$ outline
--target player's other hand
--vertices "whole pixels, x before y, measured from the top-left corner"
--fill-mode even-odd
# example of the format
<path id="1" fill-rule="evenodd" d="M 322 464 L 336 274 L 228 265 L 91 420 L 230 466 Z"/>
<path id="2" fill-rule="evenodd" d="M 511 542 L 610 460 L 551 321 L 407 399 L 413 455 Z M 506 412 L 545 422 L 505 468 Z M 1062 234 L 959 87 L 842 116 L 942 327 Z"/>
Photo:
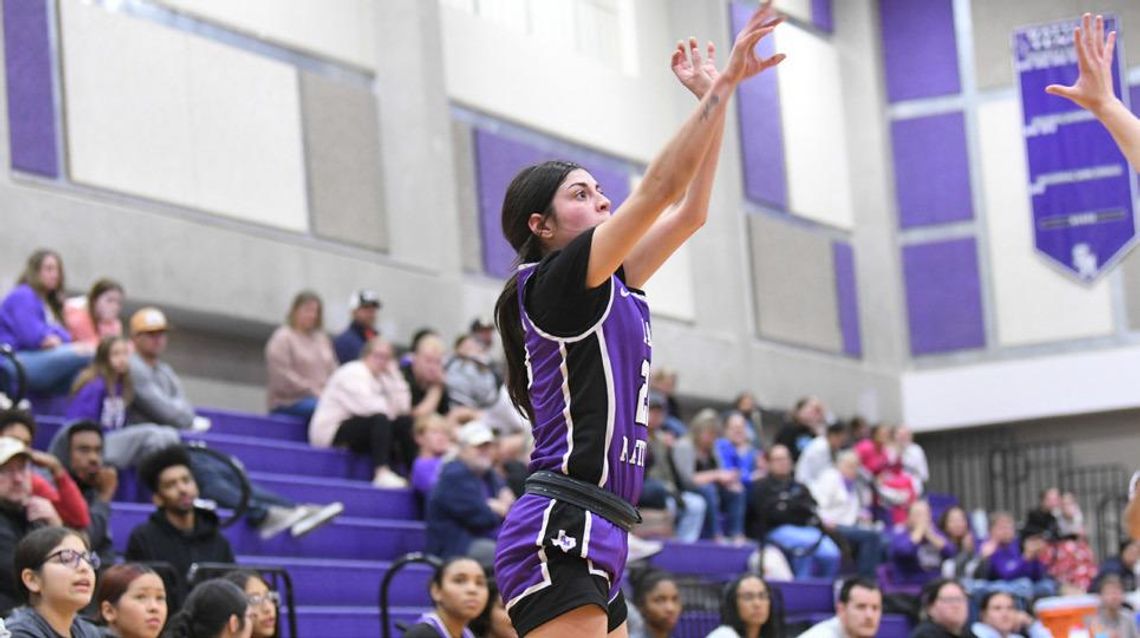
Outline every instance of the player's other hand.
<path id="1" fill-rule="evenodd" d="M 1074 45 L 1078 60 L 1079 75 L 1076 83 L 1070 86 L 1054 84 L 1045 88 L 1047 93 L 1069 99 L 1083 108 L 1095 113 L 1117 100 L 1113 90 L 1112 67 L 1113 52 L 1117 35 L 1114 30 L 1105 37 L 1103 16 L 1097 15 L 1094 20 L 1089 12 L 1082 16 L 1082 25 L 1074 30 Z"/>

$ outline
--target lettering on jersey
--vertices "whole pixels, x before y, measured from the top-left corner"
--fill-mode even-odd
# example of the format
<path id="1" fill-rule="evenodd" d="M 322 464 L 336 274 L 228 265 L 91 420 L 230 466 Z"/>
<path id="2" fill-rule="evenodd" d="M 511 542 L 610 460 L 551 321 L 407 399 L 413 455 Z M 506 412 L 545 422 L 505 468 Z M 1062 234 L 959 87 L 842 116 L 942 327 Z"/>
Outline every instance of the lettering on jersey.
<path id="1" fill-rule="evenodd" d="M 643 359 L 641 370 L 642 384 L 639 391 L 638 398 L 638 403 L 635 418 L 635 423 L 644 427 L 648 427 L 649 411 L 649 384 L 650 364 L 648 359 Z"/>
<path id="2" fill-rule="evenodd" d="M 565 553 L 568 553 L 576 547 L 576 538 L 567 535 L 564 529 L 560 529 L 557 537 L 551 539 L 551 543 L 560 549 Z"/>
<path id="3" fill-rule="evenodd" d="M 650 348 L 652 348 L 652 336 L 650 324 L 647 320 L 644 323 L 644 336 L 643 340 L 645 345 Z"/>
<path id="4" fill-rule="evenodd" d="M 632 450 L 630 450 L 628 437 L 623 434 L 622 449 L 619 461 L 640 467 L 644 467 L 645 459 L 647 451 L 647 445 L 646 441 L 640 440 L 635 440 Z"/>

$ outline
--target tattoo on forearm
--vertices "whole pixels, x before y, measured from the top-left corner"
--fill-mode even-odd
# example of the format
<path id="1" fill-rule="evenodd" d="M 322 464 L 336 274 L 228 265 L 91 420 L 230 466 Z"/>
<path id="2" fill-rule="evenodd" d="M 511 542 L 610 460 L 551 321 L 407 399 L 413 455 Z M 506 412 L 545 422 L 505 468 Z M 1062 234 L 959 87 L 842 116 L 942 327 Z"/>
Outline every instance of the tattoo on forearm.
<path id="1" fill-rule="evenodd" d="M 712 94 L 707 102 L 705 103 L 701 117 L 702 120 L 706 120 L 717 107 L 720 103 L 720 99 L 718 95 Z"/>

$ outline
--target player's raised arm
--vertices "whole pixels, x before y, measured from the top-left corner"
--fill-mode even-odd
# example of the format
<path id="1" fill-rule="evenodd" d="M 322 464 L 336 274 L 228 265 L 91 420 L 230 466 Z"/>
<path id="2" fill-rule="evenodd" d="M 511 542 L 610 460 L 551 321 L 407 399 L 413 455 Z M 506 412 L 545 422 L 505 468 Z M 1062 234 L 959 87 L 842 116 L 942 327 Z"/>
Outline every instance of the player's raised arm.
<path id="1" fill-rule="evenodd" d="M 1074 44 L 1078 60 L 1079 77 L 1072 86 L 1051 85 L 1046 88 L 1047 93 L 1067 98 L 1094 114 L 1106 127 L 1134 170 L 1140 171 L 1140 121 L 1130 112 L 1113 92 L 1112 62 L 1117 34 L 1113 31 L 1105 38 L 1103 17 L 1099 15 L 1094 18 L 1087 12 L 1082 19 L 1082 25 L 1074 30 Z"/>
<path id="2" fill-rule="evenodd" d="M 611 219 L 597 227 L 593 237 L 585 285 L 591 288 L 601 285 L 621 266 L 663 211 L 683 196 L 701 166 L 713 142 L 723 127 L 725 110 L 729 98 L 739 83 L 780 62 L 784 56 L 776 55 L 762 60 L 754 54 L 754 46 L 778 24 L 770 0 L 762 5 L 737 36 L 724 71 L 715 79 L 695 110 L 650 164 L 643 179 Z"/>

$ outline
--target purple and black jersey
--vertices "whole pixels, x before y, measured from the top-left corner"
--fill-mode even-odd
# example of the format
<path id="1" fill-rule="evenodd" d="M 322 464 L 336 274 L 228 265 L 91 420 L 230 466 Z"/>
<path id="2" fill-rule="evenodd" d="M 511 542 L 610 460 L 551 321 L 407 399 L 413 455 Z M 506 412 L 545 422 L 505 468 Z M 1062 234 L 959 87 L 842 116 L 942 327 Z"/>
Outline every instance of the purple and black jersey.
<path id="1" fill-rule="evenodd" d="M 641 492 L 647 448 L 648 396 L 651 347 L 650 314 L 644 294 L 626 287 L 620 270 L 595 290 L 584 287 L 593 233 L 591 229 L 536 264 L 520 265 L 518 283 L 530 399 L 534 414 L 531 471 L 546 470 L 561 473 L 601 487 L 636 505 Z M 549 596 L 566 605 L 584 595 L 583 602 L 614 602 L 628 552 L 626 531 L 594 513 L 534 494 L 526 494 L 512 507 L 499 535 L 495 574 L 517 629 L 533 618 L 554 613 Z M 588 599 L 591 579 L 597 583 L 602 599 Z"/>
<path id="2" fill-rule="evenodd" d="M 524 311 L 523 318 L 529 389 L 535 420 L 533 427 L 535 443 L 529 470 L 552 470 L 604 488 L 635 505 L 641 493 L 646 449 L 651 341 L 649 308 L 642 293 L 629 290 L 616 274 L 602 288 L 607 289 L 606 304 L 599 318 L 583 332 L 562 338 L 545 331 Z M 524 265 L 519 272 L 520 302 L 539 265 Z"/>

